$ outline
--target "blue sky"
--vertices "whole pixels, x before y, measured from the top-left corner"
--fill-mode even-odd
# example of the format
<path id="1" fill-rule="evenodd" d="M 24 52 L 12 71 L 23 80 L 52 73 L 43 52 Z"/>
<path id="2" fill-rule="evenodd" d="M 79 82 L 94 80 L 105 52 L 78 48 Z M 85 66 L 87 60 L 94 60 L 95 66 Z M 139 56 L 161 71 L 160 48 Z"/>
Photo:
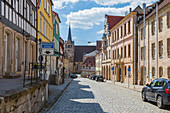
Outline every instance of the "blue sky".
<path id="1" fill-rule="evenodd" d="M 53 5 L 53 10 L 58 13 L 61 20 L 60 28 L 60 32 L 61 36 L 64 40 L 67 40 L 68 34 L 68 26 L 69 22 L 71 22 L 72 32 L 72 37 L 75 42 L 76 45 L 88 45 L 88 42 L 91 41 L 91 45 L 95 45 L 95 41 L 98 40 L 102 40 L 102 31 L 104 28 L 104 18 L 105 14 L 115 15 L 120 16 L 124 16 L 126 10 L 127 12 L 131 6 L 132 10 L 133 9 L 138 5 L 143 6 L 141 5 L 145 2 L 148 6 L 152 3 L 158 1 L 156 0 L 53 0 L 54 6 Z"/>

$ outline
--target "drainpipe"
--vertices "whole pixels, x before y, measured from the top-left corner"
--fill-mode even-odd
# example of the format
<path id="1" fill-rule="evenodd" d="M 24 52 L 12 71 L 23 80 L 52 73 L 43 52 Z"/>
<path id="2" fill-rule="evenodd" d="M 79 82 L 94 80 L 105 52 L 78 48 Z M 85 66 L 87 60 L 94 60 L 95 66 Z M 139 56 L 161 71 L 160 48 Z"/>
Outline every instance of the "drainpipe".
<path id="1" fill-rule="evenodd" d="M 156 4 L 156 76 L 158 79 L 158 72 L 159 74 L 158 65 L 158 1 Z"/>
<path id="2" fill-rule="evenodd" d="M 143 46 L 144 50 L 143 55 L 143 86 L 145 83 L 145 78 L 146 76 L 145 71 L 146 73 L 145 68 L 145 56 L 146 52 L 145 39 L 145 13 L 146 3 L 143 3 Z"/>

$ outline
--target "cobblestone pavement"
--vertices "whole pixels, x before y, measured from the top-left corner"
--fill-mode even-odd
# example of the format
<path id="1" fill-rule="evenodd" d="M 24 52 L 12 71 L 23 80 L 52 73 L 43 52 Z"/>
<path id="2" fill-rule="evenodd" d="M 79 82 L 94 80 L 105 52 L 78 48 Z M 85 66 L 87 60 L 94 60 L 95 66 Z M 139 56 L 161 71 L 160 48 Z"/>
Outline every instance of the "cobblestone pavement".
<path id="1" fill-rule="evenodd" d="M 67 89 L 65 91 L 58 101 L 52 106 L 48 112 L 49 113 L 170 113 L 170 106 L 167 107 L 169 108 L 163 109 L 159 109 L 156 105 L 155 103 L 148 102 L 144 102 L 141 100 L 141 96 L 139 92 L 135 91 L 108 83 L 98 82 L 84 78 L 76 78 L 78 79 L 74 79 Z"/>

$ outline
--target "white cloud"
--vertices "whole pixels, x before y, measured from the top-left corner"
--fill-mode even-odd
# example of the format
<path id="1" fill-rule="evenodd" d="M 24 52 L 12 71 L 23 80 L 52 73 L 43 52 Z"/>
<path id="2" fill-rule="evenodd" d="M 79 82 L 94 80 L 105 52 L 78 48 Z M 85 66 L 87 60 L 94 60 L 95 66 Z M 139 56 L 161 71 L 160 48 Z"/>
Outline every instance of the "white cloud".
<path id="1" fill-rule="evenodd" d="M 92 45 L 90 46 L 94 45 L 95 47 L 96 43 L 90 43 L 87 45 Z"/>
<path id="2" fill-rule="evenodd" d="M 72 36 L 73 40 L 77 39 L 77 37 L 73 37 Z"/>
<path id="3" fill-rule="evenodd" d="M 116 4 L 121 3 L 125 3 L 129 2 L 131 4 L 129 5 L 121 8 L 109 7 L 94 7 L 90 9 L 78 10 L 80 11 L 75 12 L 71 12 L 66 16 L 67 20 L 66 24 L 68 24 L 70 21 L 72 25 L 72 28 L 87 29 L 92 29 L 94 25 L 99 25 L 104 22 L 104 15 L 107 14 L 115 15 L 119 16 L 124 15 L 126 11 L 128 11 L 130 7 L 133 9 L 137 7 L 138 5 L 142 5 L 144 2 L 148 4 L 146 5 L 150 5 L 152 3 L 158 1 L 156 0 L 87 0 L 89 1 L 93 1 L 97 3 L 98 4 L 110 6 Z M 101 33 L 102 32 L 97 32 L 97 34 Z"/>
<path id="4" fill-rule="evenodd" d="M 72 3 L 76 3 L 80 1 L 78 0 L 53 0 L 54 5 L 54 9 L 61 9 L 65 7 L 66 7 L 67 4 Z"/>
<path id="5" fill-rule="evenodd" d="M 104 30 L 100 30 L 102 31 L 98 31 L 97 34 L 103 34 Z"/>
<path id="6" fill-rule="evenodd" d="M 67 18 L 67 23 L 66 21 L 67 25 L 70 21 L 72 25 L 72 28 L 90 29 L 93 28 L 94 25 L 100 25 L 103 21 L 104 23 L 104 15 L 107 14 L 122 15 L 123 15 L 126 10 L 129 6 L 121 8 L 109 8 L 99 7 L 95 7 L 91 9 L 80 10 L 77 12 L 72 12 L 66 16 Z"/>

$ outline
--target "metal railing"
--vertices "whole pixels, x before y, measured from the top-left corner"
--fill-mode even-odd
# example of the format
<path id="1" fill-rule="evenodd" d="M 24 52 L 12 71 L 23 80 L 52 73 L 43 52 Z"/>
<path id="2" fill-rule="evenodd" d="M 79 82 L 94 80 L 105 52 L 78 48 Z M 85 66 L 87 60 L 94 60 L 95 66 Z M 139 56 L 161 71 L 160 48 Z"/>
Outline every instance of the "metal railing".
<path id="1" fill-rule="evenodd" d="M 32 85 L 33 83 L 37 83 L 43 80 L 45 80 L 46 76 L 45 78 L 46 72 L 46 64 L 41 64 L 45 66 L 41 66 L 36 62 L 30 62 L 24 61 L 24 72 L 23 87 L 27 86 L 25 85 L 28 84 Z M 44 73 L 44 77 L 42 79 L 42 74 L 40 74 L 40 69 L 42 71 L 43 69 Z M 35 65 L 38 67 L 36 69 L 34 64 L 36 63 L 39 65 Z M 28 81 L 26 84 L 26 79 Z"/>

